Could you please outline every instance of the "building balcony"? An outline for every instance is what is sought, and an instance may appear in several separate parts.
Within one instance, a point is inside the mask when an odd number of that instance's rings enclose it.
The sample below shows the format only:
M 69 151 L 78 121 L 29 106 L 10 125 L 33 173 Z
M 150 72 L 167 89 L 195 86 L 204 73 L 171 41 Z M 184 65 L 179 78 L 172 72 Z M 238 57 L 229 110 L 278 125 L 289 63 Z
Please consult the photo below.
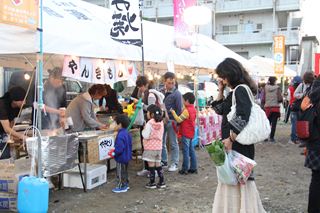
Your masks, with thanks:
M 154 5 L 144 6 L 143 11 L 143 17 L 150 18 L 150 19 L 163 18 L 173 17 L 173 4 L 164 3 L 162 4 L 157 5 L 159 6 Z
M 216 0 L 216 14 L 231 13 L 247 12 L 268 11 L 272 11 L 273 9 L 273 0 L 238 0 L 232 1 Z M 300 10 L 301 6 L 300 4 L 300 0 L 276 0 L 276 11 L 296 11 Z
M 266 30 L 264 31 L 242 32 L 217 32 L 216 37 L 215 37 L 218 42 L 224 45 L 244 45 L 244 44 L 248 45 L 253 44 L 251 45 L 258 44 L 272 44 L 273 42 L 273 34 L 272 30 Z M 284 29 L 278 29 L 277 33 L 275 34 L 280 35 L 284 35 L 286 39 L 286 45 L 298 45 L 299 43 L 299 29 L 293 29 L 289 30 L 282 28 Z

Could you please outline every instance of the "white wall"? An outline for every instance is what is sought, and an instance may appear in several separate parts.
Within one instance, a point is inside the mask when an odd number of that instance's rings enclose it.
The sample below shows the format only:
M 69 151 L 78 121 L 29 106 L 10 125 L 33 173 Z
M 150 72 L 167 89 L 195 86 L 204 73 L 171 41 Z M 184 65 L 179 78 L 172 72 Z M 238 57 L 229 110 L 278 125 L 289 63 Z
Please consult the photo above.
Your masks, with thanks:
M 232 51 L 237 52 L 247 52 L 249 53 L 248 56 L 249 59 L 254 56 L 259 55 L 257 56 L 262 56 L 266 57 L 271 58 L 273 57 L 272 52 L 272 45 L 264 44 L 260 44 L 258 45 L 249 45 L 237 46 L 227 47 L 230 48 Z

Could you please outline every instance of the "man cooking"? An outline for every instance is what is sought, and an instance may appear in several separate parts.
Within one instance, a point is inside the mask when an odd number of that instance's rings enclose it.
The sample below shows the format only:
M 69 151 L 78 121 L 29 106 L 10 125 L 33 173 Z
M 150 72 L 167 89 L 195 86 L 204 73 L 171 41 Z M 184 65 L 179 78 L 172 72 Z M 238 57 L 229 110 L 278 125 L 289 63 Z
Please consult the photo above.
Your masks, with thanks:
M 9 141 L 9 137 L 11 136 L 19 139 L 24 141 L 25 137 L 22 133 L 17 132 L 12 128 L 14 123 L 14 119 L 18 116 L 20 109 L 23 105 L 25 96 L 26 94 L 25 90 L 21 87 L 12 87 L 8 92 L 4 94 L 4 96 L 0 98 L 0 159 L 5 159 L 10 158 L 10 146 L 6 143 Z

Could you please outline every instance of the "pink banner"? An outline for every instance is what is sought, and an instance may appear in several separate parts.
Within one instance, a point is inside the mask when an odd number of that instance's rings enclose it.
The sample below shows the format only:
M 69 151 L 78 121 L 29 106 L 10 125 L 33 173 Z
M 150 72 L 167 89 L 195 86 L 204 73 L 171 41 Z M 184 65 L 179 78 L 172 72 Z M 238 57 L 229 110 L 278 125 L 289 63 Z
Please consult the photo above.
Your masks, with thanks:
M 184 23 L 183 19 L 183 15 L 184 9 L 185 9 L 196 4 L 196 0 L 174 0 L 174 28 L 176 33 L 187 34 L 188 30 L 188 27 L 186 23 Z

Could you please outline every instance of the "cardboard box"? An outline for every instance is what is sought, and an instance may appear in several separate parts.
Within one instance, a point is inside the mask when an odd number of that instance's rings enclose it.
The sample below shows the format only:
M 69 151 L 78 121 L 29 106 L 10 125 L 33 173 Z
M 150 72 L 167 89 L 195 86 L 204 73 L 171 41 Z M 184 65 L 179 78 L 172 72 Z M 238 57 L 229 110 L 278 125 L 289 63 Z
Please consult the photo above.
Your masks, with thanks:
M 107 182 L 107 169 L 106 165 L 98 164 L 87 164 L 87 189 L 92 189 Z M 68 171 L 63 174 L 63 183 L 64 187 L 79 188 L 83 188 L 79 171 L 78 166 Z M 81 164 L 82 173 L 83 172 L 84 172 L 83 168 L 83 164 Z
M 25 158 L 17 160 L 13 163 L 9 163 L 8 161 L 0 161 L 0 192 L 15 193 L 17 193 L 18 188 L 17 190 L 18 183 L 23 177 L 28 176 L 29 176 L 30 173 L 31 163 L 30 159 L 26 159 Z
M 0 191 L 0 211 L 17 211 L 17 196 L 16 194 L 8 193 L 1 193 Z

